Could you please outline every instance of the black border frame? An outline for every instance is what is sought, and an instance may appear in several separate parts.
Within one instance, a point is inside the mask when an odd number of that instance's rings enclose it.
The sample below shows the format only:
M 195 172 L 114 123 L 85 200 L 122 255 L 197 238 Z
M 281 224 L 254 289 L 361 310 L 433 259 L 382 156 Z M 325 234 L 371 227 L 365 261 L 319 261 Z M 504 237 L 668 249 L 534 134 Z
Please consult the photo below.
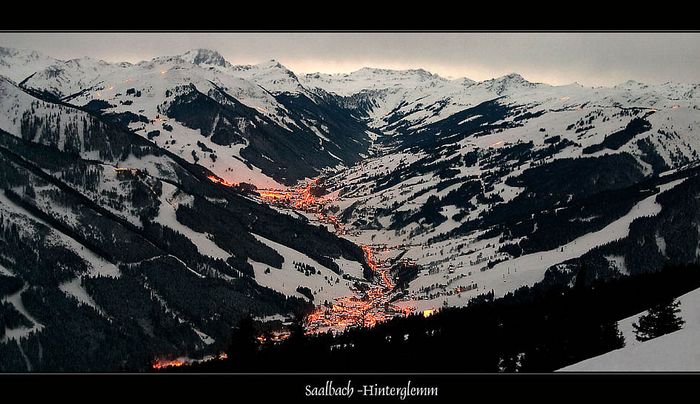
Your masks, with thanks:
M 443 373 L 437 372 L 415 373 L 216 373 L 0 373 L 0 397 L 9 398 L 10 391 L 54 400 L 58 397 L 76 399 L 143 399 L 183 401 L 191 397 L 202 401 L 213 393 L 233 402 L 238 402 L 244 397 L 255 399 L 307 400 L 317 402 L 340 401 L 356 401 L 359 395 L 352 398 L 304 397 L 305 385 L 320 385 L 328 379 L 343 386 L 349 379 L 355 384 L 375 383 L 402 386 L 409 380 L 418 385 L 439 387 L 439 397 L 406 399 L 410 402 L 422 401 L 461 402 L 497 399 L 501 401 L 539 399 L 562 401 L 572 399 L 606 399 L 621 398 L 627 401 L 639 398 L 649 398 L 650 393 L 664 393 L 667 399 L 693 393 L 700 384 L 700 369 L 696 372 L 576 372 L 507 374 L 477 373 Z M 262 29 L 258 26 L 275 21 L 252 19 L 231 29 L 231 22 L 224 22 L 222 30 L 221 20 L 199 20 L 195 15 L 179 22 L 191 25 L 186 30 L 163 26 L 178 20 L 150 21 L 129 21 L 129 15 L 120 15 L 124 20 L 105 23 L 84 18 L 79 12 L 71 17 L 79 20 L 59 19 L 43 23 L 40 19 L 10 18 L 0 33 L 46 33 L 59 32 L 82 33 L 271 33 L 371 33 L 376 32 L 399 33 L 481 33 L 485 32 L 540 33 L 700 33 L 699 29 L 690 27 L 699 22 L 687 23 L 695 14 L 686 12 L 683 16 L 668 17 L 657 10 L 651 10 L 644 14 L 666 25 L 659 29 L 640 28 L 634 13 L 626 13 L 624 18 L 611 15 L 601 26 L 585 29 L 564 27 L 568 22 L 554 21 L 560 26 L 550 29 L 526 29 L 510 27 L 506 29 L 484 29 L 483 24 L 494 23 L 493 18 L 474 22 L 460 20 L 457 25 L 471 25 L 473 29 L 407 29 L 379 23 L 376 18 L 369 22 L 375 26 L 367 29 L 334 28 L 335 20 L 321 21 L 322 29 L 290 29 L 289 22 L 278 24 L 276 28 Z M 400 401 L 397 398 L 364 398 L 376 402 Z M 534 22 L 525 15 L 515 25 Z M 437 23 L 455 26 L 455 21 L 448 18 Z M 137 28 L 114 28 L 126 22 Z M 84 23 L 88 28 L 74 29 Z M 425 17 L 428 24 L 437 22 Z M 253 29 L 245 24 L 258 24 Z

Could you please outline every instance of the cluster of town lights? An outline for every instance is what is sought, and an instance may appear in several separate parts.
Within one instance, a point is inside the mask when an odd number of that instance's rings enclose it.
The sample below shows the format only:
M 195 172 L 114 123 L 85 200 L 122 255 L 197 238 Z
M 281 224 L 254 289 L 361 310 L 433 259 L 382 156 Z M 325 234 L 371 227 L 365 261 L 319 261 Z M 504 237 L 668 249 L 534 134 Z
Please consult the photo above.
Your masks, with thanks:
M 402 308 L 390 302 L 395 285 L 390 276 L 389 267 L 378 260 L 373 247 L 364 244 L 362 248 L 366 262 L 374 275 L 374 284 L 362 290 L 356 289 L 354 295 L 337 298 L 332 302 L 318 307 L 306 317 L 304 324 L 307 334 L 322 332 L 329 330 L 341 331 L 348 327 L 358 326 L 371 327 L 378 323 L 400 315 L 407 315 L 413 312 L 412 308 Z M 343 225 L 336 216 L 328 212 L 324 207 L 331 200 L 327 198 L 319 198 L 314 196 L 313 189 L 318 186 L 318 180 L 308 182 L 303 186 L 287 189 L 261 189 L 257 191 L 261 201 L 273 205 L 302 211 L 314 214 L 320 222 L 332 225 L 338 235 L 346 234 Z M 216 176 L 212 175 L 207 178 L 213 182 L 230 187 L 236 185 Z M 261 336 L 261 343 L 268 339 Z
M 163 369 L 168 368 L 179 367 L 195 363 L 200 363 L 207 362 L 213 360 L 223 360 L 228 358 L 227 353 L 219 353 L 221 354 L 207 356 L 201 359 L 191 359 L 184 357 L 177 358 L 173 359 L 161 358 L 154 360 L 151 365 L 152 369 Z
M 331 331 L 341 331 L 349 327 L 370 327 L 397 316 L 410 315 L 415 309 L 411 307 L 401 307 L 391 302 L 392 293 L 396 287 L 390 276 L 390 265 L 381 262 L 376 256 L 377 249 L 368 245 L 362 245 L 366 265 L 372 270 L 373 282 L 371 286 L 358 289 L 353 288 L 354 295 L 337 298 L 332 302 L 319 306 L 305 318 L 304 325 L 307 334 Z M 344 226 L 336 217 L 323 208 L 331 199 L 314 197 L 313 188 L 318 185 L 317 179 L 302 186 L 285 190 L 273 189 L 258 189 L 258 197 L 262 202 L 314 214 L 320 222 L 332 225 L 339 236 L 345 234 Z M 192 360 L 187 358 L 165 359 L 157 359 L 152 364 L 152 369 L 161 369 L 171 367 L 178 367 L 188 364 L 216 359 L 226 359 L 226 353 L 197 360 Z M 261 344 L 281 342 L 289 337 L 289 332 L 285 330 L 270 334 L 257 336 L 257 341 Z M 238 185 L 214 175 L 209 175 L 208 180 L 227 187 L 233 187 Z M 434 313 L 433 308 L 422 312 L 423 316 L 428 317 Z

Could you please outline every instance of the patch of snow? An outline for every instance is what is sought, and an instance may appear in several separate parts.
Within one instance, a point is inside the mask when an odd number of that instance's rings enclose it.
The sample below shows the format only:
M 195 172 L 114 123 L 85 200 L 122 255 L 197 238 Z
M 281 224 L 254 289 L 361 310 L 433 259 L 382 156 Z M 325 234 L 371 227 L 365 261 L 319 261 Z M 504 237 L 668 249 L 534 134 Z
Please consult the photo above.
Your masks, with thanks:
M 45 327 L 37 321 L 27 310 L 22 301 L 21 295 L 27 290 L 28 286 L 26 284 L 21 290 L 9 296 L 3 298 L 2 301 L 12 304 L 16 310 L 29 320 L 32 324 L 30 328 L 25 327 L 21 327 L 14 329 L 6 329 L 5 336 L 0 342 L 4 342 L 11 340 L 19 341 L 21 339 L 26 337 L 31 334 L 42 330 Z
M 300 286 L 309 288 L 315 297 L 314 301 L 318 303 L 326 300 L 331 301 L 335 298 L 352 294 L 350 289 L 351 281 L 346 280 L 337 274 L 306 255 L 293 249 L 258 235 L 253 234 L 258 240 L 277 251 L 284 259 L 281 270 L 249 259 L 248 261 L 254 268 L 256 282 L 261 285 L 275 290 L 288 296 L 293 296 L 308 299 L 303 295 L 295 290 Z M 295 268 L 294 262 L 302 263 L 315 267 L 317 272 L 307 276 Z M 264 272 L 269 268 L 269 273 Z
M 683 329 L 643 342 L 636 341 L 632 326 L 646 312 L 640 313 L 622 320 L 617 324 L 625 339 L 626 346 L 620 349 L 565 367 L 560 371 L 700 371 L 700 289 L 696 289 L 678 298 L 680 305 L 680 315 L 685 321 Z

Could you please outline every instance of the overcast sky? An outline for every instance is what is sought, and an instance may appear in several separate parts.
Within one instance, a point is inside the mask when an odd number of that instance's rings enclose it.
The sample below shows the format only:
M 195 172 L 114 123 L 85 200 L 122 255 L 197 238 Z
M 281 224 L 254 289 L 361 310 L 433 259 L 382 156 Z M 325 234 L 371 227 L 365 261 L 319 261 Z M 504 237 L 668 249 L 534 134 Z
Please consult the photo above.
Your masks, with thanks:
M 323 72 L 349 72 L 365 66 L 401 69 L 422 68 L 447 77 L 465 77 L 482 80 L 516 72 L 531 81 L 561 84 L 576 82 L 586 85 L 613 85 L 631 79 L 649 83 L 672 81 L 700 83 L 700 34 L 695 33 L 313 33 L 0 33 L 0 46 L 33 49 L 60 59 L 67 59 L 88 56 L 112 62 L 122 61 L 137 62 L 158 56 L 179 54 L 194 48 L 216 49 L 232 64 L 247 64 L 276 59 L 296 73 Z

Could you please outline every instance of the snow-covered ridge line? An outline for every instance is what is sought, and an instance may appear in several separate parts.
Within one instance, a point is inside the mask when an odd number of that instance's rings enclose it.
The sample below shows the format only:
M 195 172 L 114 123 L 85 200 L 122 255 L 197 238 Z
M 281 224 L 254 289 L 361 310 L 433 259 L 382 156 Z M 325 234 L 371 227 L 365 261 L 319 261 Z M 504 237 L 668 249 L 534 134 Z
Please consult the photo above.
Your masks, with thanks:
M 143 66 L 159 62 L 175 62 L 186 63 L 194 65 L 221 68 L 221 73 L 246 72 L 264 69 L 281 69 L 285 71 L 307 83 L 311 83 L 315 80 L 349 80 L 379 76 L 384 79 L 391 78 L 413 76 L 414 80 L 432 80 L 458 83 L 464 86 L 468 86 L 476 84 L 493 84 L 507 82 L 516 82 L 532 85 L 551 85 L 544 83 L 530 82 L 521 75 L 514 72 L 505 75 L 477 81 L 464 77 L 446 78 L 422 68 L 395 69 L 378 67 L 365 67 L 346 73 L 327 73 L 321 72 L 307 73 L 300 76 L 295 74 L 274 58 L 254 64 L 233 64 L 229 61 L 218 51 L 211 49 L 196 48 L 180 54 L 168 56 L 158 56 L 135 63 L 123 61 L 107 61 L 86 56 L 64 60 L 52 57 L 33 50 L 5 47 L 0 47 L 0 72 L 9 65 L 11 59 L 21 61 L 35 69 L 42 66 L 45 68 L 52 64 L 68 64 L 94 66 L 110 66 L 124 68 L 135 66 Z M 624 82 L 610 86 L 596 86 L 590 88 L 616 88 L 629 90 L 636 89 L 648 89 L 656 87 L 665 87 L 689 84 L 698 84 L 669 81 L 656 84 L 648 84 L 634 80 L 628 80 Z M 564 87 L 573 85 L 580 86 L 577 82 L 558 87 Z M 16 64 L 13 69 L 17 70 Z

